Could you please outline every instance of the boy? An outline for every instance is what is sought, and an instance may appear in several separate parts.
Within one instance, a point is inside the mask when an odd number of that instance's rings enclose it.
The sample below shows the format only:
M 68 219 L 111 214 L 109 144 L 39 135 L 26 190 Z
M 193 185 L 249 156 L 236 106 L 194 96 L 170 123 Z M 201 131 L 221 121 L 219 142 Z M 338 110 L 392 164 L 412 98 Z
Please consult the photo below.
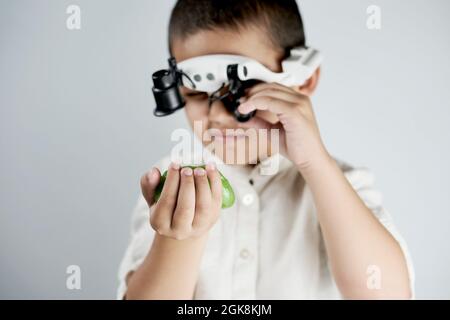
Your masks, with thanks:
M 142 195 L 135 210 L 132 223 L 132 238 L 120 268 L 118 299 L 334 299 L 413 298 L 413 272 L 404 241 L 396 231 L 388 214 L 382 206 L 379 193 L 372 188 L 373 178 L 369 170 L 353 168 L 332 158 L 322 143 L 310 99 L 317 86 L 320 73 L 319 68 L 305 83 L 290 87 L 274 83 L 259 83 L 248 89 L 238 110 L 244 115 L 256 110 L 256 115 L 247 122 L 238 122 L 219 100 L 209 104 L 207 94 L 182 87 L 182 93 L 186 101 L 185 111 L 190 124 L 201 123 L 200 130 L 193 131 L 205 146 L 210 140 L 207 133 L 215 132 L 214 139 L 224 147 L 222 155 L 215 155 L 216 164 L 210 163 L 204 168 L 183 168 L 166 157 L 141 178 Z M 280 63 L 292 47 L 305 46 L 305 38 L 300 13 L 294 0 L 275 1 L 265 0 L 214 1 L 210 0 L 179 0 L 172 11 L 169 27 L 169 44 L 171 55 L 179 62 L 194 57 L 212 54 L 231 54 L 250 57 L 275 72 L 281 72 Z M 254 143 L 241 150 L 237 142 L 242 136 L 226 129 L 251 129 L 279 129 L 279 148 L 264 156 Z M 221 211 L 221 187 L 218 169 L 228 178 L 236 194 L 236 205 Z M 159 200 L 154 204 L 153 196 L 162 172 L 169 166 L 168 175 Z M 245 153 L 245 166 L 225 161 L 227 153 Z M 276 175 L 260 175 L 259 168 L 277 161 L 279 167 Z M 248 138 L 258 141 L 269 136 Z

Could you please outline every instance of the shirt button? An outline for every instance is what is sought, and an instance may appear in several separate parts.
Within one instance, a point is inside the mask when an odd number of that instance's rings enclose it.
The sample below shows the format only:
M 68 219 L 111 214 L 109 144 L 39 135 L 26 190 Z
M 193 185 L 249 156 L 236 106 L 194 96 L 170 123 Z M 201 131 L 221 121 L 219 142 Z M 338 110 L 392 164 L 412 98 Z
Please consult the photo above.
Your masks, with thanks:
M 250 185 L 254 185 L 254 180 L 253 179 L 249 179 L 249 183 Z
M 243 201 L 244 205 L 248 206 L 253 203 L 254 198 L 251 194 L 247 194 L 243 197 Z
M 248 258 L 250 255 L 250 253 L 248 249 L 242 249 L 240 253 L 240 257 L 243 259 L 248 259 Z

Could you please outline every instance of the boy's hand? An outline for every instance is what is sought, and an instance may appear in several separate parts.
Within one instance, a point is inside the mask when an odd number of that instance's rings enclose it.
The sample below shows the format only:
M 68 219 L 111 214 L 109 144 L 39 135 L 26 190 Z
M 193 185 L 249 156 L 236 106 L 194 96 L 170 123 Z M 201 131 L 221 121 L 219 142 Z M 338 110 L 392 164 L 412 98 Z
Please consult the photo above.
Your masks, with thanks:
M 276 115 L 279 121 L 275 124 L 265 121 L 264 116 L 254 116 L 255 121 L 261 122 L 262 127 L 280 130 L 280 153 L 286 156 L 297 166 L 300 171 L 306 170 L 318 161 L 328 156 L 328 154 L 322 142 L 309 97 L 306 96 L 288 87 L 275 83 L 263 83 L 253 86 L 248 92 L 247 97 L 239 107 L 238 111 L 245 114 L 255 110 L 265 110 Z
M 206 165 L 206 170 L 202 168 L 196 168 L 193 170 L 188 167 L 182 168 L 177 164 L 171 163 L 167 176 L 160 198 L 151 211 L 150 222 L 151 226 L 161 235 L 180 240 L 202 236 L 215 224 L 219 217 L 222 200 L 222 186 L 219 172 L 213 164 Z M 160 180 L 161 174 L 157 168 L 153 168 L 150 172 L 144 175 L 141 179 L 141 187 L 143 195 L 150 208 L 154 203 L 154 192 Z

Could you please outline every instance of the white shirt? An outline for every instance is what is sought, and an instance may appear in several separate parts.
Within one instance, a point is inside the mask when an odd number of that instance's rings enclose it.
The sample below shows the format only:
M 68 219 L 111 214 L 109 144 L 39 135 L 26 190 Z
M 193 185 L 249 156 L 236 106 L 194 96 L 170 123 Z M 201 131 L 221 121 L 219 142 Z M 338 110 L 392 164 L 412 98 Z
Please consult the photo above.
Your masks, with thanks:
M 223 210 L 218 221 L 212 228 L 202 259 L 194 299 L 341 299 L 340 294 L 330 272 L 327 255 L 316 214 L 312 194 L 301 175 L 288 159 L 280 155 L 275 155 L 252 168 L 241 166 L 231 166 L 218 163 L 218 168 L 230 182 L 236 195 L 236 202 L 233 207 Z M 374 177 L 367 168 L 353 168 L 339 161 L 338 162 L 346 177 L 371 211 L 399 243 L 405 256 L 409 273 L 411 291 L 414 297 L 414 272 L 406 244 L 395 228 L 391 217 L 382 205 L 381 194 L 373 188 Z M 117 298 L 122 299 L 126 291 L 125 277 L 129 272 L 137 269 L 149 251 L 155 234 L 149 223 L 149 210 L 144 198 L 140 196 L 132 217 L 131 239 L 120 266 Z M 264 165 L 271 165 L 277 160 L 280 168 L 275 175 L 261 175 L 260 169 Z M 170 156 L 159 161 L 156 165 L 162 172 L 170 165 Z

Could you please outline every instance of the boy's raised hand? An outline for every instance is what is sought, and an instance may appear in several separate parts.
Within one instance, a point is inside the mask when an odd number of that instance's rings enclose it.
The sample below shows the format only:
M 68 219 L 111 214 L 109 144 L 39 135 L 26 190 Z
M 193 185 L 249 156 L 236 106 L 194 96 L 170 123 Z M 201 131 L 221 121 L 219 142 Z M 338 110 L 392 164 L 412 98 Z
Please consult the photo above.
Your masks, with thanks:
M 320 160 L 329 155 L 328 154 L 322 142 L 317 124 L 309 97 L 298 92 L 293 89 L 277 83 L 262 83 L 254 86 L 247 92 L 247 98 L 243 101 L 239 107 L 238 111 L 245 114 L 257 110 L 265 110 L 275 114 L 280 122 L 272 124 L 264 120 L 264 116 L 258 116 L 254 117 L 255 121 L 261 122 L 262 126 L 269 129 L 280 129 L 280 152 L 287 157 L 302 171 L 306 170 Z
M 150 207 L 154 205 L 153 210 L 150 210 L 150 223 L 153 229 L 161 235 L 180 240 L 202 236 L 215 224 L 219 217 L 222 200 L 222 187 L 220 175 L 214 164 L 207 164 L 205 168 L 195 168 L 185 167 L 180 170 L 180 165 L 173 163 L 169 166 L 167 177 L 158 202 L 154 203 L 154 192 L 160 180 L 161 174 L 157 168 L 154 168 L 141 178 L 141 187 L 143 195 Z

